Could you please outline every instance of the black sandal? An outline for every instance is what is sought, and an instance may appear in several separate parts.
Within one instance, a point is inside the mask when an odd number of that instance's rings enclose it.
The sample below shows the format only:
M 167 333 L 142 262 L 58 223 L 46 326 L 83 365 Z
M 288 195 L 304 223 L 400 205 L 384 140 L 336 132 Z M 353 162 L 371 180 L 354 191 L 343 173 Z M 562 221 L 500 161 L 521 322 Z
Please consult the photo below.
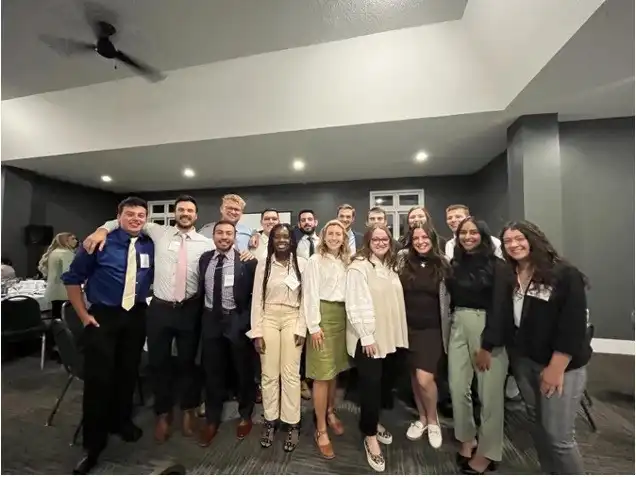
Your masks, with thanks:
M 272 446 L 276 429 L 275 423 L 270 421 L 264 421 L 263 428 L 260 440 L 260 443 L 263 448 L 268 448 Z
M 300 426 L 296 424 L 297 425 L 290 425 L 288 431 L 287 437 L 284 443 L 283 448 L 284 452 L 293 452 L 296 448 L 299 442 L 300 430 Z

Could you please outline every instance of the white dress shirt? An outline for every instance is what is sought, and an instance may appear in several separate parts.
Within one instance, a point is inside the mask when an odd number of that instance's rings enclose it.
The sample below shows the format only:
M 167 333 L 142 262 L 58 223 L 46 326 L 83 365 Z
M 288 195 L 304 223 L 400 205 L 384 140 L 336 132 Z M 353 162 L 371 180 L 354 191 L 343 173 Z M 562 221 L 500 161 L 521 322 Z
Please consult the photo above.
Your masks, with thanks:
M 297 256 L 302 258 L 309 259 L 310 257 L 309 251 L 310 243 L 310 239 L 314 244 L 314 253 L 318 253 L 318 248 L 320 241 L 319 237 L 315 233 L 310 236 L 308 235 L 303 235 L 299 241 L 297 247 Z
M 161 300 L 168 301 L 174 301 L 175 281 L 179 252 L 181 245 L 181 232 L 176 227 L 147 222 L 142 230 L 153 240 L 155 247 L 155 266 L 153 290 L 153 295 Z M 186 289 L 185 299 L 191 298 L 198 292 L 199 279 L 198 266 L 201 255 L 206 251 L 214 249 L 213 241 L 196 232 L 194 228 L 185 234 L 186 252 L 187 256 Z M 110 232 L 118 227 L 118 222 L 114 220 L 105 223 L 102 227 Z
M 321 315 L 320 314 L 320 301 L 337 302 L 345 302 L 346 268 L 344 262 L 338 258 L 330 254 L 323 255 L 319 253 L 315 253 L 308 261 L 303 274 L 303 304 L 305 316 L 309 333 L 313 334 L 320 330 Z
M 445 254 L 450 261 L 454 255 L 454 250 L 456 241 L 455 238 L 449 240 L 446 244 L 445 249 Z M 491 240 L 495 248 L 495 255 L 498 257 L 503 259 L 503 255 L 501 249 L 501 241 L 497 237 L 491 236 Z

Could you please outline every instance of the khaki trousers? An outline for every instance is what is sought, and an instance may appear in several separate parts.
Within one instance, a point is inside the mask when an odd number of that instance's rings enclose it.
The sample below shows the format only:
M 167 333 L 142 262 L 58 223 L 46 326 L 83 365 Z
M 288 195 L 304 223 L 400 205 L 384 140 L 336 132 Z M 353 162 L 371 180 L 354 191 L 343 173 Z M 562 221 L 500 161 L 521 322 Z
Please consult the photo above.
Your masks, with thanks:
M 497 462 L 501 462 L 504 432 L 504 387 L 508 369 L 508 358 L 505 348 L 501 347 L 493 349 L 490 370 L 483 372 L 477 371 L 475 367 L 475 355 L 481 345 L 481 335 L 485 325 L 486 315 L 485 311 L 465 308 L 457 308 L 454 313 L 451 330 L 448 353 L 449 383 L 452 402 L 455 438 L 461 442 L 469 442 L 478 437 L 477 454 Z M 481 424 L 478 435 L 473 415 L 473 405 L 471 395 L 471 386 L 475 373 L 477 373 L 478 392 L 481 403 Z
M 283 305 L 266 305 L 263 316 L 263 337 L 265 344 L 265 353 L 261 355 L 261 375 L 262 401 L 264 409 L 264 418 L 269 421 L 275 421 L 279 419 L 286 424 L 296 424 L 300 423 L 301 405 L 300 363 L 302 348 L 295 345 L 295 333 L 300 309 Z

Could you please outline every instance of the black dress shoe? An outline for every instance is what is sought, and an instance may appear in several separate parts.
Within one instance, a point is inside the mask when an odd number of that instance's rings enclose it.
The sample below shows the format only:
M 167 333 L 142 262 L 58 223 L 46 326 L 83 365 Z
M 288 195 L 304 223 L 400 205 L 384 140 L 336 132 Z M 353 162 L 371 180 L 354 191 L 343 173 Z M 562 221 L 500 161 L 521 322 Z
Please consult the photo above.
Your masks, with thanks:
M 118 435 L 126 442 L 135 442 L 139 440 L 143 435 L 143 431 L 138 427 L 130 421 L 113 430 L 112 428 L 111 433 Z
M 88 453 L 87 452 L 77 464 L 74 469 L 73 472 L 74 475 L 85 475 L 89 473 L 97 463 L 98 457 L 96 454 Z
M 469 461 L 465 461 L 467 462 L 461 467 L 462 474 L 471 475 L 482 475 L 488 472 L 495 471 L 497 467 L 497 463 L 491 460 L 486 469 L 482 473 L 476 470 L 470 466 Z

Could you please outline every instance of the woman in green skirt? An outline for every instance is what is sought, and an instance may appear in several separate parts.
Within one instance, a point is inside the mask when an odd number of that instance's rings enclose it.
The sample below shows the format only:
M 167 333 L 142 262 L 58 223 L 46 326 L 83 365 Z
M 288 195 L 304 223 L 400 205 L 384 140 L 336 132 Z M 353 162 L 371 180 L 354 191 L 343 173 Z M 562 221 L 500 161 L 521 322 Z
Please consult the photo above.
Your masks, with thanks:
M 346 326 L 345 297 L 346 267 L 349 263 L 350 253 L 345 227 L 336 219 L 327 223 L 321 232 L 318 250 L 309 260 L 303 274 L 303 307 L 309 333 L 311 338 L 307 343 L 306 360 L 306 377 L 314 380 L 313 389 L 313 398 L 316 421 L 315 441 L 323 457 L 331 460 L 335 456 L 328 432 L 328 426 L 336 436 L 345 433 L 342 424 L 334 412 L 336 388 L 336 377 L 350 367 L 346 347 Z

